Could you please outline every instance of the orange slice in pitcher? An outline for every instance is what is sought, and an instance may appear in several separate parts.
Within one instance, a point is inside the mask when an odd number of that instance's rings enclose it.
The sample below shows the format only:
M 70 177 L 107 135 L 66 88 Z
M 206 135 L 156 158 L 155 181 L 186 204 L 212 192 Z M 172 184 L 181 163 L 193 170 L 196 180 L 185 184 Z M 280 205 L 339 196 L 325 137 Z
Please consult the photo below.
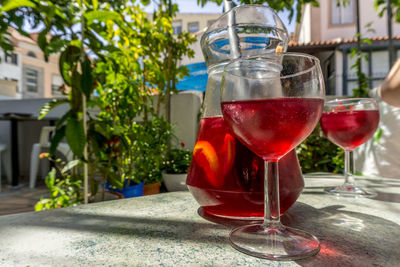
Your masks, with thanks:
M 220 179 L 223 179 L 233 167 L 235 156 L 235 140 L 233 136 L 231 134 L 227 133 L 224 138 L 224 140 L 222 154 L 218 156 L 223 157 L 222 162 L 221 160 L 222 166 L 222 174 Z
M 199 166 L 202 168 L 206 175 L 210 184 L 214 186 L 218 186 L 221 185 L 222 181 L 220 181 L 218 176 L 219 162 L 217 154 L 213 146 L 207 141 L 201 140 L 197 141 L 193 151 L 193 157 L 197 164 Z

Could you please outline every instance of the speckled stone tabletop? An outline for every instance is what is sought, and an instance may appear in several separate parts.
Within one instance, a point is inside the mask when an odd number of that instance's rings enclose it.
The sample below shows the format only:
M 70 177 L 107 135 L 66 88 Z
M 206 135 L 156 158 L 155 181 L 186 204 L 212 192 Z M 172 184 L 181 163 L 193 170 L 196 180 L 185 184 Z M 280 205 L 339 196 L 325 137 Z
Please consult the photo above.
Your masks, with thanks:
M 229 243 L 228 236 L 231 228 L 236 225 L 226 221 L 207 220 L 198 214 L 198 205 L 189 192 L 174 192 L 136 198 L 112 201 L 41 212 L 34 212 L 15 215 L 0 216 L 0 266 L 189 266 L 400 266 L 400 180 L 372 179 L 360 182 L 379 195 L 374 199 L 354 199 L 338 198 L 324 194 L 322 188 L 328 185 L 340 184 L 343 180 L 333 177 L 322 179 L 314 177 L 306 179 L 306 188 L 296 204 L 281 218 L 284 223 L 313 233 L 321 240 L 322 248 L 318 255 L 308 259 L 291 262 L 274 262 L 247 256 L 233 249 Z

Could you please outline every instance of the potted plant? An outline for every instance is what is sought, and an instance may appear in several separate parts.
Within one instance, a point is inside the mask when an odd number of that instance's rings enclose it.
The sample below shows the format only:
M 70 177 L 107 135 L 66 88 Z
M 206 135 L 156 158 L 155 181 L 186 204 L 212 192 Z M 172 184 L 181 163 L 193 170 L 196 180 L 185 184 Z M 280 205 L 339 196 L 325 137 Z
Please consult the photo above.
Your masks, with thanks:
M 181 142 L 182 149 L 170 149 L 167 154 L 166 160 L 164 163 L 163 171 L 162 176 L 163 174 L 163 180 L 166 187 L 169 192 L 178 191 L 184 191 L 188 190 L 186 184 L 186 179 L 192 156 L 192 152 L 183 148 L 185 143 Z
M 159 193 L 162 179 L 161 171 L 166 155 L 171 134 L 171 125 L 164 118 L 155 116 L 151 119 L 133 123 L 131 128 L 132 132 L 131 140 L 133 140 L 131 148 L 133 156 L 133 179 L 145 182 L 144 183 L 144 195 Z

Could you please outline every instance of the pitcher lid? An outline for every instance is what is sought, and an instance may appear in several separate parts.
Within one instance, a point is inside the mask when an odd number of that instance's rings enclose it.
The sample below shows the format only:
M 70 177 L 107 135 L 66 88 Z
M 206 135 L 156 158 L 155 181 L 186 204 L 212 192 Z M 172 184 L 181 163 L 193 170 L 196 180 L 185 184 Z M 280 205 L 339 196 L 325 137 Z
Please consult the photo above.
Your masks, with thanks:
M 206 31 L 203 35 L 200 42 L 203 54 L 208 67 L 240 57 L 244 57 L 271 52 L 277 52 L 286 51 L 289 40 L 289 35 L 284 24 L 275 11 L 269 7 L 261 5 L 242 5 L 236 7 L 225 13 L 216 21 L 208 27 Z M 231 47 L 231 43 L 236 43 L 235 47 Z

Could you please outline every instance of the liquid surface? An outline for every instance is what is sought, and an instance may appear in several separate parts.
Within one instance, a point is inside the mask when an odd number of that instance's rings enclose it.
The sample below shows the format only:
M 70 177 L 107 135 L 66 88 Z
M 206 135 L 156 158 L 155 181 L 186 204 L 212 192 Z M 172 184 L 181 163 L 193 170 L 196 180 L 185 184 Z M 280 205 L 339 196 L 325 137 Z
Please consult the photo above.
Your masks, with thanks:
M 187 184 L 194 197 L 207 213 L 219 216 L 240 218 L 253 217 L 262 217 L 264 212 L 264 167 L 263 160 L 256 155 L 234 138 L 222 117 L 201 118 L 197 140 L 194 150 L 192 160 L 187 179 Z M 280 187 L 281 215 L 293 205 L 304 187 L 304 183 L 299 164 L 294 149 L 280 160 Z
M 344 149 L 350 151 L 362 144 L 372 137 L 376 130 L 379 122 L 379 114 L 378 110 L 345 110 L 343 111 L 326 112 L 322 114 L 321 121 L 321 126 L 324 134 L 330 141 Z
M 236 137 L 251 150 L 264 159 L 268 161 L 275 161 L 299 144 L 312 132 L 320 118 L 323 106 L 323 100 L 316 98 L 276 98 L 274 99 L 234 101 L 221 103 L 222 111 L 226 122 L 233 131 Z

